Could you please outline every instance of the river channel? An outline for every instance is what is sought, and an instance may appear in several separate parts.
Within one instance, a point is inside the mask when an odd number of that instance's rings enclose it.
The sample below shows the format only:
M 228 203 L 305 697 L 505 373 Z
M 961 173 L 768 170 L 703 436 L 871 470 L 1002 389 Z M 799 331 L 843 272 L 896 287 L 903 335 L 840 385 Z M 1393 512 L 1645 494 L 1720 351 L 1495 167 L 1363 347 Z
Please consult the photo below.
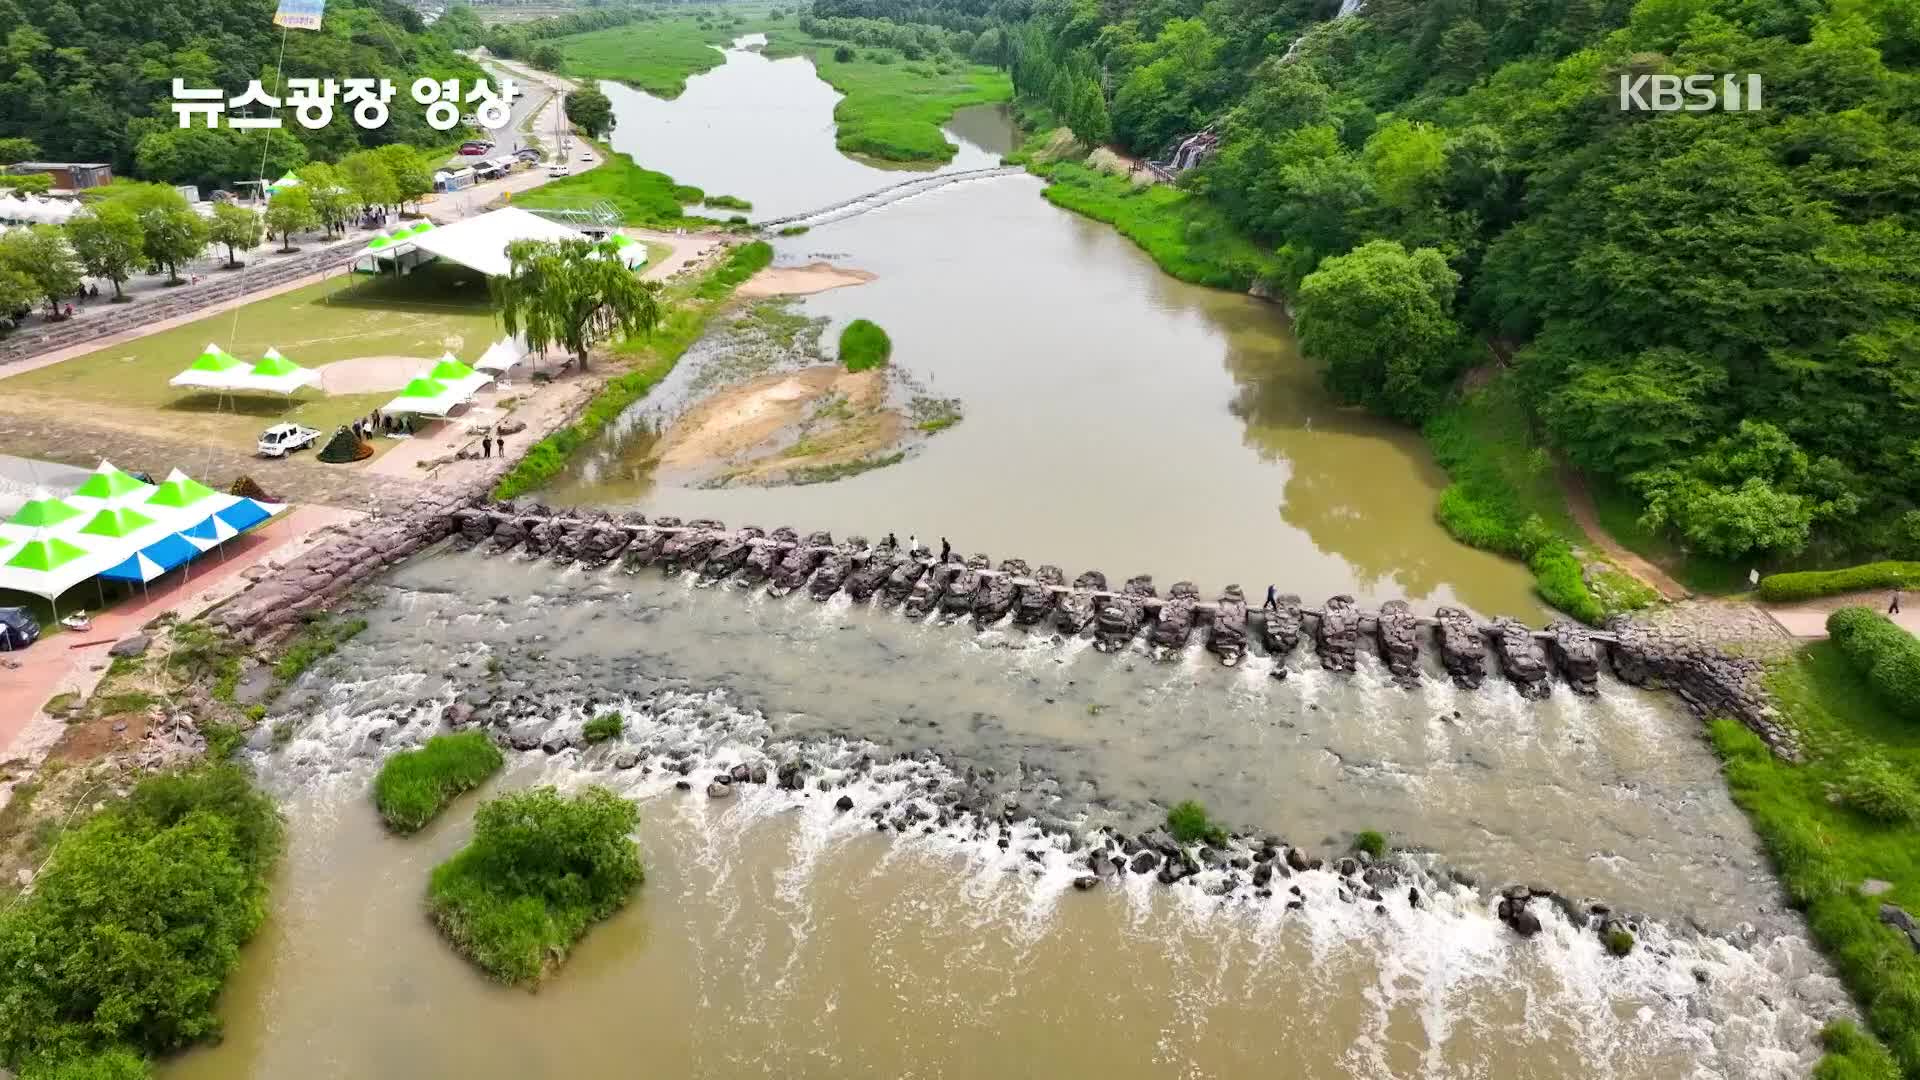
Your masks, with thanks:
M 1002 625 L 982 629 L 876 607 L 609 567 L 591 571 L 445 548 L 415 558 L 358 599 L 370 627 L 288 688 L 243 754 L 286 810 L 290 837 L 266 921 L 221 998 L 224 1041 L 165 1063 L 166 1080 L 688 1077 L 1530 1078 L 1786 1080 L 1805 1076 L 1819 1053 L 1817 1030 L 1852 1007 L 1784 899 L 1696 721 L 1675 700 L 1602 679 L 1598 696 L 1526 701 L 1501 678 L 1461 691 L 1430 660 L 1417 689 L 1398 688 L 1370 654 L 1352 676 L 1326 673 L 1307 652 L 1219 667 L 1198 643 L 1166 660 Z M 879 278 L 805 300 L 808 313 L 887 325 L 900 363 L 966 407 L 966 419 L 904 463 L 844 481 L 789 489 L 667 490 L 622 465 L 658 414 L 636 409 L 558 494 L 651 512 L 935 538 L 1041 561 L 1253 586 L 1270 579 L 1315 598 L 1341 591 L 1535 615 L 1520 568 L 1453 544 L 1431 521 L 1439 476 L 1413 437 L 1329 404 L 1275 307 L 1170 281 L 1112 231 L 1050 207 L 1028 177 L 951 184 L 780 242 L 784 262 L 830 257 Z M 531 783 L 606 785 L 639 803 L 646 884 L 534 994 L 492 983 L 448 947 L 423 914 L 428 873 L 467 839 L 478 800 Z M 751 198 L 765 214 L 876 188 L 897 174 L 795 153 L 818 177 L 754 158 L 747 113 L 763 98 L 830 152 L 830 104 L 806 64 L 737 51 L 673 103 L 622 104 L 620 139 L 681 180 Z M 1191 797 L 1238 833 L 1336 860 L 1361 828 L 1390 834 L 1392 879 L 1360 885 L 1329 867 L 1286 872 L 1257 889 L 1236 845 L 1177 886 L 1125 871 L 1078 890 L 1105 828 L 1137 835 Z M 426 741 L 454 703 L 478 707 L 510 750 L 508 769 L 416 836 L 388 835 L 367 793 L 382 758 Z M 1499 888 L 1517 881 L 1628 917 L 1638 945 L 1621 958 L 1542 898 L 1543 933 L 1523 939 L 1495 918 Z M 732 766 L 805 764 L 800 790 L 750 782 L 711 798 L 707 782 Z M 991 110 L 955 118 L 961 161 L 995 150 Z M 646 124 L 680 110 L 710 109 L 706 133 L 649 141 Z M 614 742 L 588 746 L 580 726 L 611 708 L 627 720 Z
M 699 351 L 581 455 L 545 498 L 757 525 L 951 539 L 957 548 L 1080 570 L 1099 567 L 1115 582 L 1145 571 L 1164 585 L 1188 577 L 1208 591 L 1236 581 L 1257 597 L 1269 582 L 1315 601 L 1343 591 L 1371 601 L 1405 597 L 1424 611 L 1446 602 L 1539 622 L 1546 616 L 1523 565 L 1455 543 L 1432 517 L 1443 478 L 1416 433 L 1334 404 L 1295 347 L 1283 309 L 1266 301 L 1177 282 L 1111 228 L 1047 204 L 1035 177 L 1014 175 L 954 183 L 774 242 L 781 265 L 829 261 L 875 273 L 877 281 L 800 300 L 800 312 L 829 318 L 828 343 L 851 318 L 871 318 L 893 337 L 894 359 L 935 395 L 958 398 L 966 418 L 902 463 L 834 482 L 782 488 L 700 489 L 656 483 L 646 460 L 652 432 L 691 403 Z M 775 60 L 738 48 L 671 102 L 607 83 L 618 117 L 613 144 L 681 181 L 751 199 L 759 220 L 817 208 L 900 182 L 903 174 L 857 162 L 833 149 L 833 92 L 803 58 Z M 959 151 L 945 172 L 995 165 L 1017 136 L 1002 110 L 964 109 L 946 129 Z
M 1355 677 L 1331 676 L 1296 654 L 1288 680 L 1272 679 L 1266 657 L 1223 670 L 1197 650 L 1168 664 L 1002 627 L 975 632 L 838 602 L 691 586 L 690 577 L 579 570 L 451 552 L 417 559 L 375 591 L 368 630 L 298 684 L 280 707 L 293 726 L 283 746 L 262 735 L 248 755 L 290 812 L 291 845 L 268 924 L 223 997 L 226 1041 L 169 1066 L 173 1080 L 303 1077 L 919 1076 L 1782 1077 L 1805 1075 L 1822 1021 L 1845 1012 L 1844 996 L 1787 911 L 1692 719 L 1668 700 L 1604 682 L 1600 697 L 1527 704 L 1502 680 L 1462 692 L 1430 670 L 1420 691 L 1397 690 L 1369 656 Z M 614 745 L 510 754 L 510 772 L 489 786 L 603 783 L 640 801 L 647 883 L 536 995 L 492 985 L 443 944 L 421 912 L 427 873 L 468 835 L 473 797 L 411 839 L 384 834 L 366 794 L 379 757 L 423 740 L 454 697 L 538 700 L 536 730 L 566 736 L 591 713 L 618 706 L 630 726 Z M 1040 836 L 1034 824 L 1141 829 L 1179 797 L 1200 797 L 1231 825 L 1336 856 L 1355 828 L 1376 824 L 1413 852 L 1381 906 L 1344 901 L 1330 872 L 1292 874 L 1270 899 L 1136 876 L 1083 894 L 1070 886 L 1085 859 Z M 1641 944 L 1623 960 L 1555 914 L 1539 937 L 1523 941 L 1492 918 L 1493 889 L 1516 878 L 1607 901 L 1636 918 Z M 983 837 L 962 827 L 881 835 L 866 814 L 977 770 L 1021 822 Z M 722 801 L 701 792 L 716 768 L 799 758 L 845 786 L 796 793 L 758 784 Z M 674 789 L 678 759 L 691 762 L 692 791 Z M 1452 884 L 1439 860 L 1484 887 Z

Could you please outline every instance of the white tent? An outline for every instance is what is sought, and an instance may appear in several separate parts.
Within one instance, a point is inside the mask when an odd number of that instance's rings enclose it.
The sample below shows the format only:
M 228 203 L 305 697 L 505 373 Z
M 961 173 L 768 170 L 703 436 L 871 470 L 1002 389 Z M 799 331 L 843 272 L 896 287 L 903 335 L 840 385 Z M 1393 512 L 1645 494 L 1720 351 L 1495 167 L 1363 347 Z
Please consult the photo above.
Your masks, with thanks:
M 512 269 L 505 249 L 510 243 L 520 240 L 547 240 L 586 239 L 585 234 L 515 207 L 506 207 L 456 223 L 413 235 L 408 238 L 419 250 L 477 270 L 489 276 L 507 276 Z
M 246 369 L 233 369 L 230 373 L 229 389 L 244 391 L 258 391 L 290 395 L 303 387 L 320 387 L 321 373 L 293 363 L 273 348 L 269 348 L 261 361 Z
M 245 364 L 214 343 L 209 343 L 193 364 L 168 380 L 170 386 L 225 390 L 233 386 L 232 379 L 235 373 L 245 370 Z
M 409 413 L 442 417 L 468 401 L 471 392 L 463 392 L 432 379 L 423 377 L 412 380 L 400 395 L 382 407 L 381 412 L 396 415 Z
M 479 371 L 467 365 L 448 352 L 429 369 L 421 373 L 419 377 L 436 382 L 466 397 L 470 397 L 480 389 L 493 381 L 495 377 L 491 373 Z
M 504 373 L 526 357 L 528 350 L 516 339 L 510 336 L 492 344 L 472 366 L 477 370 Z

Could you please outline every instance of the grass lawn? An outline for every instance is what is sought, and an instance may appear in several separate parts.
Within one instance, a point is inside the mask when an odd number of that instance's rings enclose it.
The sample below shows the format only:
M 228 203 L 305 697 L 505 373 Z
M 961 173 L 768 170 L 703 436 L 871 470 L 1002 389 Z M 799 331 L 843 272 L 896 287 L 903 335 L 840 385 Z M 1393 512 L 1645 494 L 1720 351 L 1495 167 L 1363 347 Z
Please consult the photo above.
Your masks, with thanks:
M 742 26 L 724 25 L 705 18 L 678 16 L 636 22 L 631 24 L 557 39 L 554 43 L 563 51 L 565 71 L 574 78 L 616 80 L 662 98 L 674 98 L 684 91 L 687 78 L 722 65 L 724 58 L 718 48 L 748 31 Z
M 1163 271 L 1179 279 L 1204 286 L 1244 291 L 1259 277 L 1277 274 L 1277 260 L 1265 249 L 1234 229 L 1212 203 L 1167 184 L 1136 185 L 1129 179 L 1076 164 L 1031 165 L 1031 169 L 1050 181 L 1043 194 L 1049 201 L 1071 211 L 1110 224 L 1149 254 Z
M 349 358 L 389 355 L 435 358 L 448 350 L 471 362 L 500 334 L 481 277 L 457 268 L 428 268 L 399 279 L 349 281 L 338 277 L 6 379 L 2 385 L 11 406 L 70 410 L 114 423 L 147 428 L 184 440 L 208 440 L 233 448 L 251 448 L 263 427 L 285 420 L 327 431 L 392 399 L 392 392 L 331 396 L 307 389 L 289 399 L 274 395 L 235 395 L 223 399 L 214 393 L 182 391 L 167 384 L 211 342 L 250 362 L 273 346 L 300 365 L 314 367 Z
M 962 106 L 1011 101 L 1012 91 L 1009 73 L 988 66 L 964 64 L 938 68 L 933 60 L 906 61 L 894 50 L 855 46 L 853 61 L 838 62 L 833 55 L 841 43 L 812 38 L 781 22 L 764 24 L 768 29 L 770 56 L 807 54 L 813 58 L 819 76 L 846 97 L 835 106 L 836 147 L 844 153 L 899 163 L 940 163 L 952 158 L 956 150 L 939 129 Z
M 1778 760 L 1747 730 L 1732 721 L 1716 721 L 1712 732 L 1732 793 L 1755 825 L 1796 905 L 1804 910 L 1814 935 L 1832 959 L 1869 1018 L 1869 1026 L 1888 1045 L 1907 1077 L 1920 1076 L 1920 956 L 1905 938 L 1878 920 L 1882 902 L 1920 912 L 1920 836 L 1914 820 L 1886 821 L 1855 809 L 1847 794 L 1858 777 L 1886 766 L 1911 789 L 1920 772 L 1920 725 L 1902 720 L 1882 704 L 1833 643 L 1810 643 L 1779 666 L 1769 677 L 1769 687 L 1802 739 L 1807 761 L 1799 766 Z M 1862 895 L 1859 886 L 1869 878 L 1891 883 L 1891 890 L 1875 898 Z M 1817 1075 L 1876 1077 L 1897 1075 L 1886 1069 L 1865 1068 Z
M 631 156 L 596 142 L 593 146 L 603 159 L 597 167 L 554 181 L 515 196 L 512 204 L 524 209 L 573 208 L 604 201 L 619 211 L 628 225 L 674 228 L 689 224 L 683 207 L 701 203 L 707 195 L 695 186 L 677 184 L 669 175 L 640 167 Z M 707 219 L 695 219 L 693 225 L 705 225 Z

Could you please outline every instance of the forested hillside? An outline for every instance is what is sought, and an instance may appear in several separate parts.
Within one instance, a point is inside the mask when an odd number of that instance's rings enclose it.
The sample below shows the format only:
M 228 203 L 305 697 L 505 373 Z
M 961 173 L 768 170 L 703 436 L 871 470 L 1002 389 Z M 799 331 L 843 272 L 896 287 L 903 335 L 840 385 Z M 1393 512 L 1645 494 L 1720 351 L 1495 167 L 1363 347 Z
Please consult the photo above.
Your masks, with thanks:
M 1549 444 L 1591 475 L 1633 494 L 1646 521 L 1695 551 L 1725 558 L 1920 556 L 1920 22 L 1920 0 L 1375 0 L 1340 19 L 1335 0 L 1057 0 L 1012 4 L 817 0 L 817 15 L 889 17 L 978 30 L 989 17 L 1008 33 L 1014 82 L 1030 117 L 1143 157 L 1162 158 L 1182 136 L 1212 128 L 1219 151 L 1180 179 L 1219 218 L 1276 255 L 1267 284 L 1293 298 L 1307 349 L 1329 366 L 1329 385 L 1352 401 L 1417 424 L 1442 406 L 1462 369 L 1503 354 Z M 1760 111 L 1655 113 L 1620 108 L 1619 74 L 1760 74 L 1766 90 Z
M 272 176 L 310 160 L 337 160 L 355 149 L 398 143 L 431 146 L 447 143 L 449 134 L 432 129 L 407 91 L 417 77 L 477 79 L 483 72 L 452 52 L 442 31 L 424 29 L 416 12 L 395 0 L 329 0 L 321 31 L 283 31 L 271 24 L 275 0 L 0 0 L 0 138 L 25 137 L 46 159 L 112 162 L 117 172 L 157 179 L 252 176 L 260 169 L 261 131 L 180 129 L 170 105 L 174 77 L 193 87 L 217 87 L 234 97 L 256 78 L 271 92 L 285 37 L 284 77 L 391 79 L 395 89 L 386 126 L 363 131 L 338 100 L 331 124 L 313 132 L 291 121 L 271 136 L 266 172 Z

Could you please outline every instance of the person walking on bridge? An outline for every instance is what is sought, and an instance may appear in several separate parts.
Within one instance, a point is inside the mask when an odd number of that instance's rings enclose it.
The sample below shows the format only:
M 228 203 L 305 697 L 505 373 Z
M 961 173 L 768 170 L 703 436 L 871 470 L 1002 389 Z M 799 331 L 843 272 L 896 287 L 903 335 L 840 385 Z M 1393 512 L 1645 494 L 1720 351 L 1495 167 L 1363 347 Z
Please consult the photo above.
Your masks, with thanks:
M 1277 611 L 1277 604 L 1276 589 L 1274 585 L 1270 584 L 1266 592 L 1266 596 L 1263 606 L 1263 610 L 1272 610 Z
M 1888 615 L 1897 615 L 1901 613 L 1900 602 L 1900 590 L 1896 587 L 1891 594 Z

